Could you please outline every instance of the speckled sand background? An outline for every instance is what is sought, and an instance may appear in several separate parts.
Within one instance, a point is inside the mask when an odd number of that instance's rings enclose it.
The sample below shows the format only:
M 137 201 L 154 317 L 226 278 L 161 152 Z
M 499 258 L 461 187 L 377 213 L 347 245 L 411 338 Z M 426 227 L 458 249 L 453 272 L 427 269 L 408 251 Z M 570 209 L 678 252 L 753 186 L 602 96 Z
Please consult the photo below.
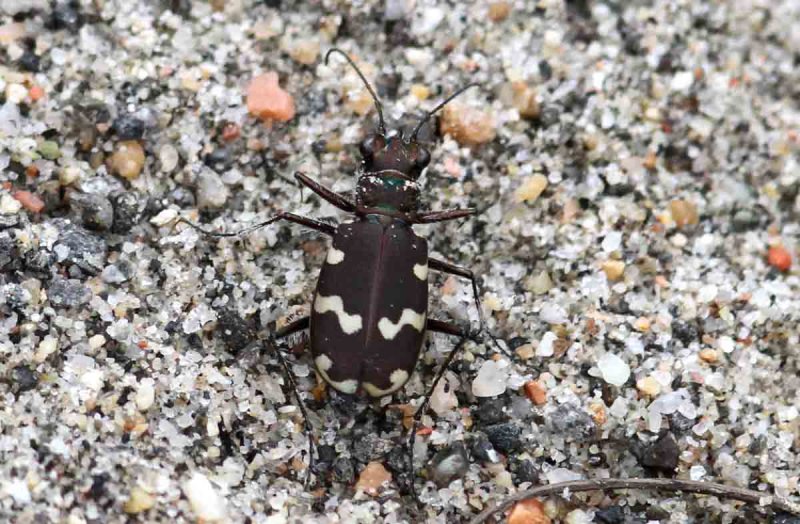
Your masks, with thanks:
M 460 522 L 507 494 L 530 485 L 574 478 L 665 476 L 725 482 L 799 500 L 799 295 L 800 5 L 797 1 L 662 2 L 524 1 L 461 3 L 430 0 L 344 1 L 89 1 L 1 0 L 0 5 L 0 520 L 4 522 Z M 325 255 L 325 239 L 295 226 L 273 225 L 238 240 L 204 238 L 173 219 L 180 215 L 219 230 L 240 228 L 282 209 L 328 220 L 343 219 L 338 211 L 293 183 L 298 169 L 344 193 L 354 186 L 359 140 L 375 125 L 375 113 L 355 74 L 336 56 L 326 68 L 321 55 L 334 44 L 349 52 L 377 87 L 390 122 L 410 123 L 444 96 L 470 82 L 480 82 L 424 132 L 434 156 L 424 180 L 428 208 L 476 206 L 482 213 L 461 222 L 421 228 L 435 255 L 470 266 L 480 276 L 489 327 L 512 349 L 513 359 L 497 356 L 490 345 L 471 343 L 455 361 L 423 422 L 415 469 L 418 497 L 403 495 L 403 414 L 416 406 L 454 340 L 432 335 L 416 374 L 401 392 L 378 403 L 352 401 L 320 388 L 298 337 L 291 360 L 320 448 L 314 486 L 303 488 L 307 459 L 302 417 L 274 357 L 259 353 L 258 334 L 307 311 L 316 275 Z M 726 500 L 649 493 L 597 494 L 545 501 L 539 516 L 557 522 L 762 522 L 771 518 Z M 432 274 L 431 316 L 477 324 L 467 282 Z M 248 113 L 247 86 L 261 85 L 270 99 L 249 101 L 266 122 Z

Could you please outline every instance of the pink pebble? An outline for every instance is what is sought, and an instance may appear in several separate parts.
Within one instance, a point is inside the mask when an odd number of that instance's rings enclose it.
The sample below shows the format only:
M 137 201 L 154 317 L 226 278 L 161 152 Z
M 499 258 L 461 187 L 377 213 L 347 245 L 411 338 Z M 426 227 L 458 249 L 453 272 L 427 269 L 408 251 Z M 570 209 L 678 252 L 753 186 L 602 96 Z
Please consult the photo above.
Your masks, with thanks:
M 250 113 L 264 120 L 275 120 L 284 122 L 293 118 L 295 114 L 294 102 L 292 96 L 281 88 L 278 83 L 278 75 L 274 72 L 267 72 L 252 79 L 247 88 L 247 106 Z

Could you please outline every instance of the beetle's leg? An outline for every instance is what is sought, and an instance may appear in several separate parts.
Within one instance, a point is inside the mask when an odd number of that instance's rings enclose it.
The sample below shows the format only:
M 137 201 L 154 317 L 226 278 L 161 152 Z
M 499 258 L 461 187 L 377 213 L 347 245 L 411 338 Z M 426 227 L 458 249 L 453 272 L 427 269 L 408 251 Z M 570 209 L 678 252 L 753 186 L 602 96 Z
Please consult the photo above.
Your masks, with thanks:
M 418 213 L 414 219 L 414 223 L 425 224 L 458 219 L 473 215 L 477 213 L 476 208 L 467 208 L 463 209 L 455 209 L 435 211 L 427 211 Z
M 414 484 L 414 448 L 416 435 L 421 417 L 425 414 L 432 394 L 446 371 L 456 355 L 460 352 L 467 340 L 472 338 L 456 325 L 445 322 L 428 319 L 426 329 L 459 336 L 462 337 L 447 356 L 444 362 L 438 371 L 436 376 L 431 386 L 426 393 L 422 403 L 415 413 L 408 442 L 408 457 L 410 472 L 410 490 L 412 495 L 416 496 Z
M 287 212 L 281 211 L 269 219 L 255 225 L 246 227 L 236 232 L 219 232 L 209 231 L 183 218 L 179 218 L 178 221 L 184 223 L 208 236 L 221 237 L 233 237 L 248 233 L 269 225 L 279 220 L 284 220 L 302 225 L 331 236 L 335 233 L 336 227 L 332 225 L 317 220 Z
M 434 319 L 427 319 L 426 324 L 426 331 L 441 333 L 473 340 L 477 339 L 472 334 L 466 331 L 461 327 L 453 323 Z
M 301 172 L 295 173 L 295 177 L 299 182 L 307 187 L 315 193 L 333 205 L 346 212 L 354 212 L 356 209 L 356 205 L 349 199 L 339 194 L 315 181 Z
M 300 395 L 295 377 L 285 358 L 279 349 L 273 338 L 269 337 L 264 340 L 268 350 L 277 357 L 283 369 L 284 373 L 292 388 L 300 410 L 304 420 L 304 427 L 308 438 L 309 454 L 309 459 L 308 472 L 304 481 L 304 486 L 308 487 L 309 480 L 313 472 L 315 464 L 315 447 L 313 439 L 313 431 L 305 404 Z
M 473 294 L 474 302 L 478 312 L 481 328 L 488 336 L 492 341 L 496 348 L 502 353 L 509 354 L 507 350 L 503 348 L 489 330 L 484 317 L 481 305 L 478 284 L 473 272 L 470 269 L 441 260 L 433 258 L 428 258 L 428 268 L 463 277 L 470 280 Z
M 276 331 L 274 335 L 276 339 L 280 339 L 288 336 L 303 330 L 308 329 L 310 322 L 310 316 L 306 316 L 291 322 Z

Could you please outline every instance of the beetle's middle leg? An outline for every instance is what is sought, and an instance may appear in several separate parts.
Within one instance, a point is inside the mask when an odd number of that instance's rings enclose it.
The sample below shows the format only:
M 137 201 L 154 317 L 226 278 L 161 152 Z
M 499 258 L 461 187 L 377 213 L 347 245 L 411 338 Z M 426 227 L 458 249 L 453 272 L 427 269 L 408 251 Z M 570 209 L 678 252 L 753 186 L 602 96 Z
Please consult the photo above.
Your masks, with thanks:
M 279 329 L 275 333 L 275 339 L 279 339 L 284 338 L 293 334 L 304 330 L 309 328 L 310 322 L 310 316 L 305 316 L 289 323 Z
M 263 340 L 268 351 L 276 356 L 280 363 L 284 374 L 292 388 L 300 410 L 303 417 L 303 422 L 308 441 L 309 453 L 308 473 L 303 484 L 307 487 L 315 466 L 315 456 L 316 450 L 313 438 L 313 431 L 307 409 L 303 400 L 300 395 L 295 376 L 284 356 L 281 352 L 273 337 L 269 337 Z M 298 322 L 294 322 L 287 327 Z
M 445 261 L 433 258 L 428 258 L 428 265 L 429 269 L 436 270 L 462 277 L 470 280 L 473 294 L 474 303 L 478 312 L 479 320 L 482 329 L 492 341 L 496 348 L 503 353 L 508 354 L 507 350 L 503 348 L 489 330 L 482 309 L 478 285 L 473 271 L 465 267 L 456 265 Z

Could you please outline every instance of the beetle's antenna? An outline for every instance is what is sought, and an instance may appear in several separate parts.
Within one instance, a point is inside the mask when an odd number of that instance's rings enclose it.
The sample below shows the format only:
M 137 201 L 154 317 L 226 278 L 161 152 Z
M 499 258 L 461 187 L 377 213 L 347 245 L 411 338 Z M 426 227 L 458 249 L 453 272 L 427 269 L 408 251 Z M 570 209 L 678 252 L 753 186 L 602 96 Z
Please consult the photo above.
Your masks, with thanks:
M 433 109 L 427 112 L 414 129 L 411 135 L 411 140 L 416 141 L 418 133 L 424 124 L 426 122 L 435 114 L 451 101 L 465 91 L 473 87 L 478 87 L 481 85 L 476 83 L 471 83 L 461 88 L 440 103 Z
M 329 56 L 333 53 L 338 53 L 342 55 L 356 72 L 363 82 L 366 88 L 372 97 L 379 117 L 379 130 L 382 136 L 386 136 L 386 128 L 382 110 L 382 106 L 375 92 L 370 84 L 355 63 L 343 50 L 333 47 L 325 54 L 325 65 L 328 65 Z

